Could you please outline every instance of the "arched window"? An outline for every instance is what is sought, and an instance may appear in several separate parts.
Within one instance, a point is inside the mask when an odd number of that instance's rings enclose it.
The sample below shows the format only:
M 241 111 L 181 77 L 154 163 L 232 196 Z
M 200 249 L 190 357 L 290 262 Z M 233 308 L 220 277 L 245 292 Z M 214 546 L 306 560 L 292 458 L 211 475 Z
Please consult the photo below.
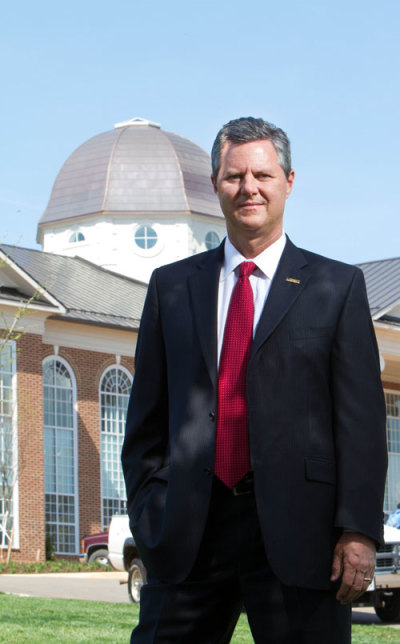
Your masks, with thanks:
M 15 383 L 16 361 L 16 351 L 15 342 L 9 342 L 2 347 L 0 354 L 0 547 L 6 547 L 14 534 L 13 545 L 17 547 L 15 516 L 17 478 L 17 452 L 16 417 L 16 388 Z
M 388 470 L 386 482 L 385 501 L 384 510 L 390 513 L 395 510 L 400 499 L 400 392 L 393 392 L 385 391 L 386 408 L 387 416 L 387 434 L 388 456 Z
M 135 237 L 135 242 L 139 248 L 147 250 L 152 248 L 156 245 L 158 237 L 156 232 L 151 226 L 145 225 L 139 227 L 135 232 L 134 239 Z
M 131 377 L 125 369 L 117 366 L 112 366 L 104 373 L 100 385 L 101 433 L 101 477 L 102 499 L 102 516 L 103 530 L 108 528 L 112 515 L 126 512 L 126 494 L 120 458 L 125 427 L 125 421 L 131 385 Z
M 45 361 L 43 367 L 44 432 L 44 464 L 46 545 L 59 554 L 76 554 L 78 550 L 77 527 L 78 505 L 76 459 L 76 420 L 75 413 L 76 391 L 72 377 L 72 372 L 66 363 L 60 358 L 50 358 Z
M 73 232 L 70 237 L 69 239 L 69 243 L 76 243 L 81 242 L 85 240 L 85 237 L 82 232 Z
M 220 239 L 217 233 L 213 231 L 208 231 L 205 237 L 205 243 L 207 250 L 210 250 L 216 248 L 220 243 Z

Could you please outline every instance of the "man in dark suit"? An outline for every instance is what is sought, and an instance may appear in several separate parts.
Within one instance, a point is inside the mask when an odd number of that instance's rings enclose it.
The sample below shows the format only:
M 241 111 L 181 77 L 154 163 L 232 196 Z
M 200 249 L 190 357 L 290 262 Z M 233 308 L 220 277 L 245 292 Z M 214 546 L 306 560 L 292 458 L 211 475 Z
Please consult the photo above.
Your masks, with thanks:
M 229 122 L 219 132 L 212 151 L 212 181 L 226 219 L 228 237 L 219 248 L 155 270 L 150 282 L 136 350 L 136 371 L 129 408 L 122 456 L 131 529 L 148 571 L 148 583 L 142 590 L 140 620 L 132 635 L 133 643 L 178 642 L 205 644 L 229 642 L 244 603 L 255 643 L 279 644 L 345 644 L 350 641 L 350 602 L 365 591 L 373 577 L 376 545 L 382 540 L 382 507 L 386 465 L 385 412 L 377 348 L 361 270 L 297 248 L 283 233 L 283 212 L 294 181 L 289 142 L 284 132 L 261 119 L 247 118 Z

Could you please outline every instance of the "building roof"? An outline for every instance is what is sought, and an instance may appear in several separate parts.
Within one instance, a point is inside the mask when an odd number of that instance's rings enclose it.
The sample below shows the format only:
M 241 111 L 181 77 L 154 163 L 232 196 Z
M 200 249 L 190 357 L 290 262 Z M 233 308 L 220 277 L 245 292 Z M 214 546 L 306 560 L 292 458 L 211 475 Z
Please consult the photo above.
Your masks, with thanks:
M 58 303 L 62 312 L 57 311 L 55 316 L 82 322 L 137 329 L 139 325 L 147 288 L 145 283 L 109 271 L 79 257 L 70 257 L 2 244 L 0 251 L 34 283 L 42 287 L 44 291 L 34 302 L 41 308 L 52 304 L 56 311 Z M 365 276 L 372 319 L 393 324 L 400 324 L 400 258 L 395 258 L 358 264 Z M 30 293 L 10 282 L 0 284 L 0 299 L 15 302 L 29 298 Z
M 365 277 L 370 307 L 371 314 L 374 320 L 380 319 L 381 320 L 396 323 L 400 323 L 400 256 L 399 258 L 387 259 L 362 263 L 358 265 L 363 271 Z
M 22 270 L 25 275 L 44 290 L 38 301 L 38 305 L 44 305 L 46 294 L 55 304 L 59 303 L 62 313 L 57 312 L 55 317 L 97 324 L 134 329 L 138 328 L 147 289 L 147 285 L 136 280 L 111 272 L 79 257 L 68 257 L 46 252 L 1 244 L 0 249 L 11 264 Z M 18 290 L 5 283 L 1 291 L 1 298 L 15 301 L 18 297 Z M 19 292 L 19 301 L 28 294 Z
M 114 213 L 147 214 L 189 212 L 223 218 L 222 212 L 210 181 L 211 167 L 210 157 L 204 150 L 185 137 L 161 129 L 160 125 L 138 118 L 116 125 L 114 129 L 95 136 L 84 143 L 73 152 L 63 165 L 55 181 L 48 205 L 39 223 L 39 229 L 47 224 L 84 216 L 94 217 L 102 213 Z

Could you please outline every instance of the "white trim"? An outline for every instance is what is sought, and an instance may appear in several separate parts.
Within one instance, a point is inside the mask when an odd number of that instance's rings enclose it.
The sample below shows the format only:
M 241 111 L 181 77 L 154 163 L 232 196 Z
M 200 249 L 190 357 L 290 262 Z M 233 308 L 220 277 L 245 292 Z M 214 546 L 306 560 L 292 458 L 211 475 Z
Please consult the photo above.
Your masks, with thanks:
M 42 340 L 44 344 L 75 348 L 87 351 L 93 351 L 111 354 L 111 356 L 118 355 L 133 357 L 134 355 L 138 331 L 134 329 L 115 329 L 89 324 L 85 324 L 63 320 L 53 320 L 47 319 L 45 325 Z
M 374 327 L 384 329 L 389 329 L 398 333 L 400 333 L 400 326 L 397 324 L 392 323 L 388 321 L 382 322 L 374 318 L 372 318 L 374 323 Z
M 386 361 L 387 358 L 396 360 L 400 359 L 400 326 L 394 327 L 390 327 L 386 324 L 374 323 L 374 327 L 378 344 L 379 350 L 384 356 Z
M 156 128 L 161 130 L 161 124 L 139 117 L 134 117 L 132 119 L 117 123 L 114 126 L 115 129 L 136 126 L 147 126 Z
M 0 306 L 6 306 L 12 308 L 25 308 L 29 311 L 33 310 L 34 311 L 55 313 L 55 308 L 57 313 L 66 313 L 66 308 L 57 307 L 46 305 L 35 305 L 33 300 L 28 306 L 25 300 L 15 301 L 17 300 L 12 301 L 5 299 L 0 298 Z
M 11 267 L 20 277 L 34 289 L 34 292 L 36 292 L 43 296 L 61 312 L 65 313 L 66 311 L 65 307 L 53 296 L 26 272 L 12 259 L 5 253 L 0 248 L 0 261 L 2 261 L 7 265 Z
M 103 372 L 100 378 L 99 385 L 99 394 L 101 390 L 101 382 L 107 372 L 113 369 L 117 369 L 123 371 L 130 379 L 132 385 L 133 379 L 133 374 L 124 366 L 117 362 L 113 364 L 108 366 Z M 121 356 L 116 356 L 116 358 L 120 357 Z
M 78 449 L 78 410 L 77 387 L 77 383 L 75 374 L 69 363 L 63 357 L 53 354 L 55 355 L 47 356 L 42 362 L 42 369 L 44 370 L 45 365 L 50 362 L 55 361 L 60 363 L 66 368 L 71 379 L 72 387 L 73 426 L 73 443 L 74 465 L 74 488 L 75 510 L 75 553 L 60 553 L 58 554 L 78 555 L 80 552 L 80 541 L 79 512 L 80 507 L 79 494 L 79 478 L 78 474 L 79 470 Z
M 25 314 L 21 316 L 14 328 L 19 332 L 29 333 L 37 335 L 42 335 L 45 328 L 45 320 L 48 316 L 48 314 L 42 314 L 35 310 L 28 309 Z M 15 324 L 15 309 L 13 312 L 10 308 L 0 307 L 0 328 L 7 330 Z

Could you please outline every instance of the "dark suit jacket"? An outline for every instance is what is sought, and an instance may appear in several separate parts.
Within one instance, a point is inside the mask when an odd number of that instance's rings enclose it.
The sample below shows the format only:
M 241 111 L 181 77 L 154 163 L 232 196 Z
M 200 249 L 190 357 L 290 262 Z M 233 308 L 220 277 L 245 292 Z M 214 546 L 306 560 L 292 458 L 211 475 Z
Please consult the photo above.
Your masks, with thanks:
M 312 588 L 328 588 L 333 548 L 343 528 L 358 531 L 379 542 L 382 534 L 382 508 L 386 466 L 385 409 L 375 335 L 369 311 L 363 275 L 360 269 L 296 248 L 288 239 L 254 338 L 247 376 L 250 450 L 258 511 L 267 554 L 274 572 L 284 583 Z M 217 302 L 219 274 L 223 258 L 223 243 L 219 248 L 155 270 L 150 282 L 136 350 L 136 370 L 128 413 L 122 457 L 131 528 L 146 567 L 160 579 L 171 582 L 183 581 L 194 563 L 206 521 L 211 492 L 216 430 L 215 416 L 217 391 Z

